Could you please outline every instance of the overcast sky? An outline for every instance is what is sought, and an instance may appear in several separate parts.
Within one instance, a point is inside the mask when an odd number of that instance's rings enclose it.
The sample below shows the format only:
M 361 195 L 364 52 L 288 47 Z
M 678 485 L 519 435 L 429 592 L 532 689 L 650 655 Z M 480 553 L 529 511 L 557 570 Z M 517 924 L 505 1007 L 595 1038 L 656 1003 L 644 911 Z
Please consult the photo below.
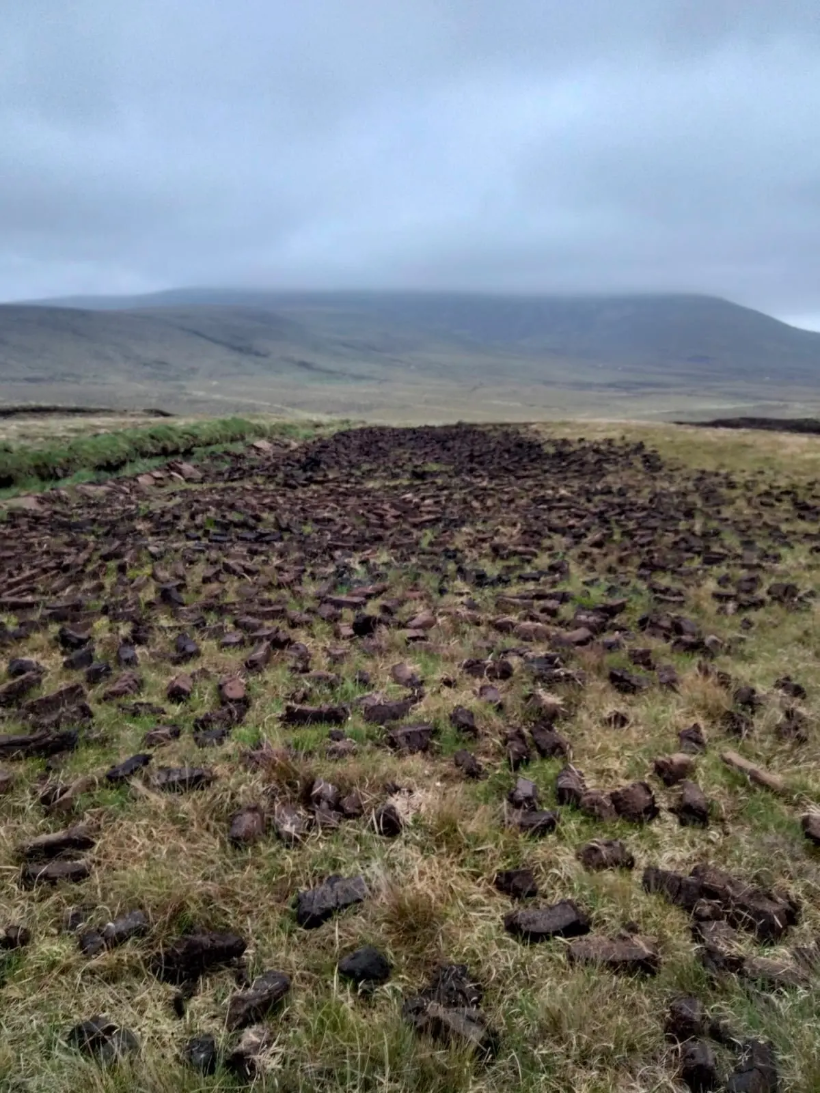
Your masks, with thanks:
M 717 294 L 820 327 L 820 0 L 0 0 L 0 298 L 8 300 L 78 293 L 120 293 L 187 285 L 457 288 L 524 291 L 688 290 Z

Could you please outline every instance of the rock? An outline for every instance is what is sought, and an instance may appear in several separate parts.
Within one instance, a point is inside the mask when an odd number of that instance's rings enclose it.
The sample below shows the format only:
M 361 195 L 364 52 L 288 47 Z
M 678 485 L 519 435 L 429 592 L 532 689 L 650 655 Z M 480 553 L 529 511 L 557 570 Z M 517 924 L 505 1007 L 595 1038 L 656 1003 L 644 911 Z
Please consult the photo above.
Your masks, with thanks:
M 633 823 L 642 823 L 649 822 L 657 816 L 659 811 L 652 790 L 646 782 L 635 782 L 620 789 L 612 791 L 609 795 L 613 805 L 619 817 Z
M 175 641 L 175 656 L 172 658 L 175 663 L 183 663 L 201 656 L 201 651 L 197 642 L 187 634 L 183 634 L 178 635 Z
M 358 791 L 354 791 L 340 799 L 339 804 L 339 812 L 347 819 L 355 819 L 361 817 L 364 812 L 364 805 Z
M 337 875 L 332 875 L 319 886 L 299 893 L 297 898 L 296 913 L 296 920 L 299 925 L 307 929 L 317 928 L 339 911 L 363 901 L 369 895 L 363 876 L 347 878 Z
M 600 822 L 607 822 L 617 819 L 617 814 L 610 795 L 597 790 L 588 790 L 582 794 L 577 807 L 582 813 Z
M 131 671 L 125 671 L 119 676 L 115 682 L 104 691 L 102 697 L 103 701 L 114 701 L 129 696 L 137 694 L 142 690 L 142 682 L 139 676 L 135 673 Z
M 412 754 L 428 751 L 435 729 L 433 725 L 425 724 L 418 724 L 398 727 L 389 731 L 384 739 L 391 748 L 403 753 Z
M 684 1045 L 681 1055 L 680 1064 L 680 1077 L 683 1082 L 692 1093 L 709 1093 L 718 1089 L 720 1085 L 715 1055 L 710 1046 L 701 1040 L 692 1040 Z
M 448 1044 L 455 1044 L 482 1057 L 490 1057 L 496 1050 L 496 1034 L 489 1028 L 485 1017 L 480 1011 L 465 1008 L 451 1009 L 434 1002 L 428 1002 L 421 1013 L 414 1019 L 414 1026 L 419 1033 Z
M 215 1038 L 208 1033 L 191 1038 L 186 1044 L 182 1052 L 183 1059 L 188 1066 L 204 1075 L 211 1075 L 215 1073 L 218 1063 L 218 1053 Z
M 495 875 L 493 883 L 495 888 L 499 891 L 513 899 L 523 899 L 538 896 L 537 884 L 531 870 L 526 868 L 519 868 L 500 872 Z
M 234 1031 L 262 1021 L 285 997 L 290 990 L 291 982 L 290 977 L 279 971 L 267 971 L 255 979 L 248 990 L 237 993 L 230 999 L 226 1021 L 226 1026 L 229 1031 Z
M 551 727 L 544 725 L 535 725 L 530 730 L 530 735 L 540 758 L 566 758 L 570 753 L 570 747 L 568 741 L 560 734 Z
M 705 751 L 707 747 L 707 742 L 700 725 L 695 723 L 689 727 L 681 730 L 678 734 L 680 745 L 683 751 L 691 753 L 697 753 Z
M 473 981 L 465 965 L 444 965 L 439 968 L 428 986 L 417 995 L 406 1000 L 402 1010 L 404 1017 L 411 1022 L 417 1032 L 438 1041 L 460 1046 L 483 1058 L 490 1058 L 497 1050 L 498 1036 L 489 1026 L 479 1006 L 483 992 L 479 984 Z
M 76 730 L 56 732 L 47 728 L 30 734 L 8 735 L 0 735 L 0 755 L 10 759 L 19 759 L 35 757 L 44 758 L 75 750 L 80 733 Z
M 193 689 L 193 681 L 191 676 L 186 673 L 181 673 L 173 678 L 169 683 L 166 690 L 166 695 L 169 701 L 180 703 L 188 701 L 192 695 Z
M 66 626 L 62 626 L 57 635 L 59 643 L 64 650 L 69 651 L 80 649 L 91 642 L 92 638 L 91 633 L 84 633 Z
M 659 757 L 653 760 L 653 768 L 655 773 L 667 787 L 675 785 L 687 778 L 691 772 L 694 765 L 691 756 L 685 753 L 676 753 L 672 755 Z
M 100 1015 L 91 1018 L 71 1028 L 66 1037 L 68 1043 L 83 1054 L 94 1057 L 101 1063 L 107 1065 L 115 1063 L 140 1050 L 139 1040 L 131 1030 L 119 1026 Z
M 225 1068 L 231 1076 L 242 1083 L 252 1083 L 264 1074 L 266 1069 L 266 1061 L 269 1057 L 275 1041 L 272 1031 L 266 1025 L 256 1025 L 245 1030 L 238 1045 L 225 1059 Z
M 151 961 L 151 971 L 161 980 L 174 984 L 192 983 L 211 970 L 239 959 L 244 954 L 247 943 L 241 937 L 228 933 L 217 933 L 209 931 L 202 931 L 182 936 L 167 948 L 159 951 Z
M 159 768 L 149 782 L 153 788 L 167 792 L 183 792 L 205 788 L 215 780 L 216 776 L 211 769 L 187 766 L 179 768 Z
M 578 647 L 588 645 L 594 638 L 593 632 L 585 626 L 581 626 L 569 631 L 558 631 L 553 636 L 553 644 L 557 646 Z
M 462 706 L 456 706 L 450 713 L 450 724 L 459 731 L 474 738 L 478 738 L 478 731 L 475 720 L 474 714 L 468 709 Z
M 321 810 L 336 812 L 340 798 L 340 792 L 335 785 L 321 778 L 316 778 L 309 789 L 309 804 L 317 812 Z
M 78 939 L 78 943 L 81 953 L 88 958 L 92 958 L 105 951 L 105 944 L 101 934 L 95 930 L 91 930 L 80 935 Z
M 93 686 L 101 682 L 112 675 L 113 670 L 110 664 L 106 662 L 92 662 L 85 672 L 85 679 L 89 686 Z
M 493 706 L 499 711 L 503 709 L 503 702 L 501 694 L 497 687 L 492 684 L 485 683 L 480 685 L 478 692 L 478 697 L 483 701 Z
M 709 822 L 709 803 L 704 793 L 696 783 L 686 780 L 681 785 L 681 793 L 678 801 L 671 809 L 678 817 L 681 826 L 707 826 Z
M 772 991 L 793 988 L 809 988 L 811 981 L 805 970 L 793 963 L 766 957 L 757 956 L 745 958 L 740 972 L 744 979 L 754 982 L 758 986 Z
M 724 712 L 720 718 L 720 724 L 722 728 L 726 733 L 731 734 L 739 738 L 744 738 L 750 735 L 754 728 L 754 721 L 748 714 L 732 709 Z
M 258 841 L 265 834 L 266 824 L 266 817 L 261 807 L 257 805 L 251 805 L 240 810 L 232 817 L 228 837 L 231 844 L 238 847 L 250 845 Z
M 51 860 L 55 858 L 89 850 L 94 847 L 96 840 L 90 828 L 83 824 L 77 824 L 60 831 L 39 836 L 18 848 L 18 855 L 28 862 Z
M 514 787 L 507 795 L 507 800 L 514 809 L 535 811 L 538 807 L 538 789 L 535 783 L 523 777 L 519 777 Z
M 642 648 L 634 647 L 629 650 L 629 659 L 632 664 L 638 667 L 642 667 L 648 670 L 655 670 L 655 663 L 651 648 Z
M 802 816 L 801 821 L 801 826 L 806 839 L 816 846 L 820 846 L 820 813 L 809 813 Z
M 563 805 L 578 806 L 582 797 L 586 791 L 586 783 L 583 775 L 575 766 L 567 765 L 559 773 L 556 780 L 556 794 L 558 803 Z
M 787 707 L 783 712 L 783 717 L 775 727 L 775 731 L 781 740 L 798 744 L 804 744 L 809 741 L 811 724 L 808 717 L 801 711 L 794 707 Z
M 531 762 L 532 754 L 522 729 L 518 728 L 512 728 L 506 731 L 504 744 L 508 762 L 511 770 L 515 771 Z
M 697 998 L 690 996 L 684 996 L 674 1000 L 670 1005 L 665 1024 L 665 1031 L 668 1037 L 680 1043 L 704 1035 L 708 1029 L 708 1022 L 703 1005 Z
M 285 803 L 278 803 L 275 808 L 272 820 L 274 829 L 278 837 L 287 845 L 292 846 L 302 841 L 308 830 L 307 819 L 293 806 Z
M 123 668 L 136 668 L 139 663 L 138 655 L 134 646 L 129 643 L 121 643 L 118 648 L 116 655 L 119 666 Z
M 754 687 L 746 685 L 742 685 L 735 690 L 733 696 L 734 702 L 739 708 L 747 710 L 752 713 L 758 710 L 763 704 L 763 700 Z
M 86 861 L 70 861 L 57 860 L 44 864 L 36 864 L 30 863 L 23 866 L 20 877 L 20 883 L 23 888 L 31 888 L 43 884 L 56 884 L 62 881 L 73 883 L 78 883 L 88 878 L 91 872 L 90 864 Z
M 609 682 L 616 690 L 623 694 L 633 695 L 647 689 L 650 685 L 650 680 L 646 677 L 637 675 L 622 669 L 612 669 L 609 673 Z
M 429 610 L 425 610 L 413 617 L 410 621 L 405 624 L 405 628 L 411 630 L 427 630 L 435 627 L 437 620 L 433 612 Z
M 99 787 L 99 777 L 92 775 L 83 775 L 68 784 L 51 782 L 47 783 L 39 798 L 39 802 L 46 811 L 58 813 L 69 813 L 73 810 L 79 799 L 83 794 L 91 792 Z
M 224 705 L 229 705 L 246 701 L 246 686 L 244 680 L 238 676 L 233 676 L 219 681 L 218 690 L 219 700 Z
M 344 978 L 352 980 L 358 987 L 382 984 L 389 979 L 391 972 L 391 967 L 386 957 L 377 949 L 371 946 L 364 946 L 341 959 L 338 964 L 338 972 Z
M 394 838 L 401 834 L 404 824 L 402 818 L 394 804 L 386 803 L 378 807 L 373 816 L 373 824 L 377 833 L 385 837 Z
M 660 967 L 660 956 L 652 940 L 634 934 L 627 939 L 612 939 L 604 937 L 587 937 L 574 941 L 569 945 L 567 953 L 570 963 L 589 964 L 605 968 L 618 973 L 655 975 Z
M 657 675 L 658 681 L 661 686 L 677 692 L 680 680 L 677 671 L 673 665 L 660 665 L 657 670 Z
M 24 658 L 13 658 L 8 662 L 7 669 L 7 674 L 10 679 L 16 679 L 29 674 L 40 675 L 45 674 L 45 668 L 35 660 Z
M 362 702 L 362 716 L 365 722 L 383 725 L 400 720 L 419 702 L 419 698 L 415 695 L 409 698 L 396 702 L 378 701 Z
M 150 925 L 146 915 L 140 910 L 134 910 L 111 921 L 102 928 L 101 935 L 106 948 L 114 948 L 137 936 L 142 936 L 148 933 Z
M 793 680 L 791 676 L 787 675 L 776 680 L 774 686 L 779 691 L 789 697 L 798 700 L 805 700 L 807 697 L 807 693 L 804 687 Z
M 404 686 L 412 690 L 418 690 L 422 685 L 422 680 L 416 671 L 405 663 L 400 663 L 392 666 L 390 670 L 393 681 L 401 686 Z
M 691 912 L 702 895 L 702 885 L 696 877 L 689 877 L 673 872 L 650 866 L 645 869 L 642 879 L 643 888 L 650 893 L 661 893 L 672 903 Z
M 32 690 L 41 684 L 43 676 L 40 672 L 34 671 L 14 677 L 8 682 L 0 686 L 0 707 L 9 707 L 15 705 Z
M 507 931 L 525 941 L 532 942 L 547 940 L 557 937 L 562 938 L 573 938 L 588 933 L 591 927 L 589 918 L 574 901 L 565 899 L 548 907 L 518 910 L 508 913 L 504 918 L 504 926 Z
M 153 729 L 148 731 L 143 738 L 143 746 L 149 748 L 161 747 L 169 744 L 180 737 L 180 730 L 178 726 L 158 725 Z
M 111 768 L 107 771 L 105 776 L 108 782 L 116 784 L 127 780 L 150 763 L 152 759 L 151 755 L 146 753 L 139 753 L 132 756 L 121 763 Z
M 0 934 L 0 950 L 5 951 L 11 951 L 26 947 L 31 942 L 31 933 L 29 929 L 24 926 L 18 925 L 7 925 Z
M 779 1081 L 775 1052 L 770 1044 L 750 1039 L 741 1047 L 740 1060 L 734 1072 L 729 1076 L 726 1086 L 727 1093 L 778 1093 Z
M 268 641 L 263 641 L 256 645 L 244 662 L 245 669 L 250 672 L 260 672 L 270 663 L 272 656 L 272 644 Z
M 633 869 L 635 864 L 634 857 L 621 840 L 615 839 L 604 840 L 600 839 L 591 841 L 579 849 L 576 853 L 578 860 L 589 870 L 596 871 L 611 868 Z
M 342 736 L 342 739 L 335 740 L 331 739 L 326 748 L 326 754 L 329 759 L 336 760 L 342 760 L 350 757 L 356 754 L 358 750 L 358 745 L 354 740 L 348 737 Z
M 476 660 L 472 659 L 464 661 L 461 669 L 474 678 L 484 678 L 497 681 L 504 681 L 513 677 L 513 667 L 510 661 L 502 658 L 497 660 Z
M 73 725 L 93 719 L 93 713 L 87 703 L 85 689 L 78 683 L 63 687 L 54 692 L 26 702 L 21 708 L 20 716 L 26 720 L 38 722 L 47 722 L 49 728 L 53 729 L 67 721 Z
M 554 831 L 560 819 L 559 814 L 550 810 L 526 810 L 511 813 L 508 819 L 508 825 L 516 828 L 524 834 L 535 837 L 541 837 Z
M 341 725 L 349 719 L 349 708 L 343 705 L 303 706 L 288 704 L 281 718 L 283 724 L 293 726 L 306 726 L 320 724 L 326 724 Z
M 730 923 L 753 933 L 762 942 L 777 942 L 798 919 L 798 909 L 793 900 L 781 894 L 751 885 L 723 871 L 707 865 L 695 866 L 689 877 L 652 867 L 646 869 L 643 876 L 643 887 L 650 892 L 662 892 L 668 900 L 692 913 L 703 903 Z
M 211 728 L 204 728 L 194 732 L 193 737 L 196 746 L 202 749 L 212 747 L 222 746 L 229 738 L 231 733 L 231 728 L 224 725 Z
M 465 750 L 459 750 L 453 755 L 454 764 L 469 780 L 481 780 L 485 775 L 484 769 L 478 759 L 471 753 Z

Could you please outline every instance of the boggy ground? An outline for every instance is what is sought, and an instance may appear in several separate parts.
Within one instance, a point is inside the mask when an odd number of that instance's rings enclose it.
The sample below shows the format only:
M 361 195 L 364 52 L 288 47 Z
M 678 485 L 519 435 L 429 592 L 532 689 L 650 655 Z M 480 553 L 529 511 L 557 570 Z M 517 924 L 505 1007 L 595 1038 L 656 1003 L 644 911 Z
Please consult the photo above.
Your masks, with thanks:
M 820 925 L 817 710 L 815 589 L 820 548 L 820 486 L 788 467 L 729 473 L 670 462 L 633 437 L 571 440 L 524 429 L 455 426 L 411 429 L 362 428 L 304 442 L 272 440 L 193 466 L 179 462 L 151 475 L 40 495 L 39 509 L 10 511 L 0 529 L 0 637 L 8 669 L 0 690 L 2 954 L 0 1082 L 6 1090 L 227 1090 L 255 1081 L 268 1090 L 489 1091 L 811 1090 L 820 1088 L 817 940 Z

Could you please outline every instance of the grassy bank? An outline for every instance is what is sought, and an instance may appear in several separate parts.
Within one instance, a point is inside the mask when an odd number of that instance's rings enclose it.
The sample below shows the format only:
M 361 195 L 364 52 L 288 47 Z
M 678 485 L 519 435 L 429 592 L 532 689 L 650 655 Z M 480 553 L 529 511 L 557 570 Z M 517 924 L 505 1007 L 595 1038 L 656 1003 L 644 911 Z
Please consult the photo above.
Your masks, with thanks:
M 14 491 L 33 489 L 64 480 L 83 472 L 113 474 L 141 461 L 191 455 L 203 449 L 274 435 L 299 437 L 305 435 L 305 425 L 233 417 L 182 423 L 164 422 L 146 427 L 122 429 L 60 440 L 37 447 L 18 445 L 11 443 L 0 444 L 0 489 Z

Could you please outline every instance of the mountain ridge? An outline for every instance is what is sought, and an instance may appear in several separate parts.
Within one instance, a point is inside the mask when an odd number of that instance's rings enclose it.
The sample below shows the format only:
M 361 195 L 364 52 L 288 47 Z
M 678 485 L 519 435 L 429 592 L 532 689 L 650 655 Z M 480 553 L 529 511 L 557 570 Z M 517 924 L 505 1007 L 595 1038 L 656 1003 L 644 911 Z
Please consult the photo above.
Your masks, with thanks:
M 460 390 L 501 388 L 517 391 L 546 388 L 605 393 L 699 392 L 724 398 L 746 389 L 765 402 L 787 390 L 816 390 L 820 376 L 820 333 L 801 330 L 765 314 L 719 298 L 696 294 L 638 294 L 539 296 L 458 293 L 288 292 L 213 288 L 172 290 L 138 297 L 79 297 L 0 305 L 0 402 L 10 402 L 51 399 L 90 386 L 89 397 L 121 405 L 166 396 L 175 409 L 189 400 L 247 403 L 264 394 L 322 405 L 322 398 L 355 404 L 364 389 L 378 390 L 382 399 L 401 388 L 406 403 L 413 385 L 451 384 L 456 400 Z

